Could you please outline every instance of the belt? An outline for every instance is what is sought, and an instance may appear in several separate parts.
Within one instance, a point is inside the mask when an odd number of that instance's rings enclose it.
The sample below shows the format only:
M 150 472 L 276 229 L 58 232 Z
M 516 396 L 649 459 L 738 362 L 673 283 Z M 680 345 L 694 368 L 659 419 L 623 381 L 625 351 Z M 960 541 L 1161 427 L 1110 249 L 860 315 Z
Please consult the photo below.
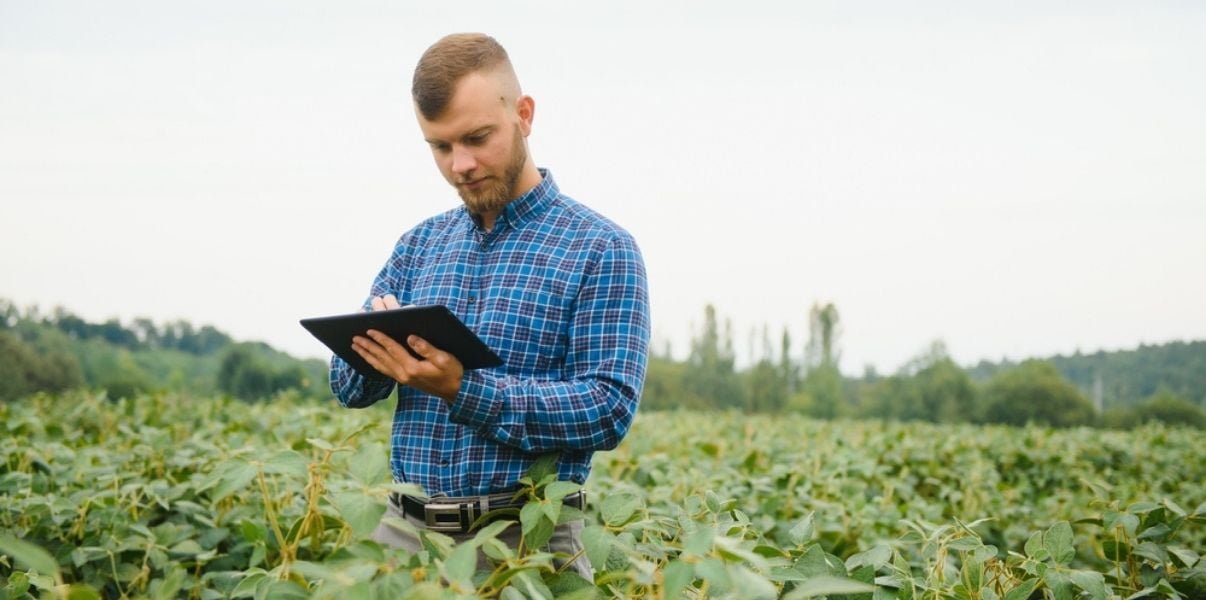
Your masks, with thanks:
M 513 501 L 509 495 L 494 502 L 489 496 L 462 499 L 444 498 L 434 498 L 426 502 L 408 495 L 392 493 L 389 500 L 406 515 L 422 520 L 429 530 L 448 533 L 466 533 L 472 531 L 475 521 L 487 513 L 503 509 L 521 509 L 527 501 Z M 563 498 L 563 504 L 580 509 L 585 508 L 585 492 L 580 490 Z M 489 515 L 480 525 L 503 519 L 518 520 L 518 514 L 503 512 Z

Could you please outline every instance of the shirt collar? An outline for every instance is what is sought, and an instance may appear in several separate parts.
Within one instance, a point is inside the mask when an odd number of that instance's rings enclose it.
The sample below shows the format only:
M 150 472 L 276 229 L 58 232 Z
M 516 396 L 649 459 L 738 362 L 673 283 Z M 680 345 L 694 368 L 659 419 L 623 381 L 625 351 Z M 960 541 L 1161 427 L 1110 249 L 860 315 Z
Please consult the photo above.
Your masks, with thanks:
M 550 171 L 544 168 L 537 169 L 541 175 L 541 181 L 530 190 L 507 204 L 496 220 L 495 226 L 496 230 L 499 222 L 504 222 L 511 228 L 516 229 L 521 228 L 524 224 L 537 216 L 549 207 L 560 194 L 559 188 Z M 477 227 L 477 219 L 471 217 L 470 222 L 471 227 Z

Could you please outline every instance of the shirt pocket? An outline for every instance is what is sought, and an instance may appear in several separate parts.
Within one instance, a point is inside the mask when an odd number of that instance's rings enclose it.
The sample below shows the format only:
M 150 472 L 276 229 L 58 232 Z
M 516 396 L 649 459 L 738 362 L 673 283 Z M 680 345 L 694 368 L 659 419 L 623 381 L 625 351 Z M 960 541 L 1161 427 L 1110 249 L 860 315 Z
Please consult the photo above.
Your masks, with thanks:
M 528 374 L 553 376 L 561 371 L 567 351 L 568 310 L 562 298 L 545 290 L 521 288 L 503 288 L 495 297 L 492 308 L 486 317 L 489 322 L 487 327 L 495 338 L 502 340 L 498 350 L 509 369 L 514 369 Z

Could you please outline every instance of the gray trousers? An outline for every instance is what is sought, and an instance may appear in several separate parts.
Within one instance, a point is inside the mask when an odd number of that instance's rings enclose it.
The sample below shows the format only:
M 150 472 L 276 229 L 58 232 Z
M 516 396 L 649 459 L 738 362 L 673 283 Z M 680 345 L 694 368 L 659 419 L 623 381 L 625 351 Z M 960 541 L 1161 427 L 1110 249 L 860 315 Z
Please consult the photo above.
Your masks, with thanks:
M 588 581 L 594 582 L 593 569 L 583 550 L 581 535 L 584 525 L 583 520 L 576 520 L 556 526 L 552 537 L 544 550 L 567 555 L 567 559 L 554 559 L 555 567 L 561 568 L 570 557 L 578 556 L 568 568 L 573 570 Z M 372 535 L 372 539 L 386 546 L 404 549 L 413 554 L 423 549 L 420 541 L 409 532 L 397 528 L 386 522 L 389 517 L 405 520 L 419 530 L 427 529 L 427 524 L 422 520 L 403 513 L 402 509 L 392 502 L 388 502 L 382 521 Z M 517 522 L 496 537 L 513 549 L 518 547 L 521 535 L 521 525 Z M 492 570 L 485 554 L 479 549 L 477 556 L 477 571 Z M 473 539 L 476 532 L 467 533 L 444 533 L 459 543 Z

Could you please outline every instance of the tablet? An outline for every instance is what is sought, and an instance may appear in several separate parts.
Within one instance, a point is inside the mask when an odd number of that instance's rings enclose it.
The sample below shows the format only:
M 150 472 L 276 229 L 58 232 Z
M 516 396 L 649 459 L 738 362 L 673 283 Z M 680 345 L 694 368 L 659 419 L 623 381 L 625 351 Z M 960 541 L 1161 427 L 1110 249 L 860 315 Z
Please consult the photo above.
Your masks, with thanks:
M 396 341 L 418 358 L 405 342 L 409 335 L 416 335 L 430 342 L 433 346 L 456 356 L 466 370 L 500 366 L 504 362 L 457 317 L 443 305 L 427 305 L 302 319 L 299 323 L 359 373 L 372 377 L 381 377 L 379 373 L 351 348 L 353 336 L 365 336 L 369 329 L 380 331 Z

